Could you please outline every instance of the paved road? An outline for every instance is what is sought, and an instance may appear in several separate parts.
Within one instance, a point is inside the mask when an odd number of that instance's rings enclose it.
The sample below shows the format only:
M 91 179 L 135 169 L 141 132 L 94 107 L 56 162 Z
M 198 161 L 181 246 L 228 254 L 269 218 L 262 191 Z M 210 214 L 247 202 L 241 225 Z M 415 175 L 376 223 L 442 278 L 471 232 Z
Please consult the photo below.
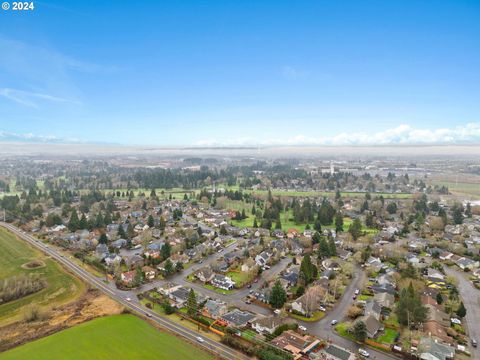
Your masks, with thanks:
M 142 286 L 133 293 L 136 294 L 161 286 L 168 282 L 172 282 L 187 287 L 192 288 L 197 292 L 207 297 L 218 299 L 227 303 L 232 306 L 258 314 L 267 315 L 273 314 L 273 310 L 254 304 L 246 304 L 245 299 L 250 290 L 259 290 L 264 282 L 268 281 L 277 277 L 279 273 L 283 271 L 292 260 L 287 257 L 281 260 L 269 269 L 263 272 L 257 283 L 252 283 L 251 289 L 246 287 L 224 295 L 213 290 L 207 289 L 198 283 L 193 283 L 186 280 L 187 276 L 193 273 L 202 267 L 210 265 L 218 259 L 230 252 L 235 251 L 237 245 L 233 243 L 220 253 L 215 253 L 206 258 L 201 264 L 196 263 L 186 270 L 176 274 L 166 280 L 155 280 Z
M 458 279 L 458 287 L 461 298 L 464 303 L 467 313 L 464 322 L 466 325 L 470 338 L 475 338 L 478 342 L 480 339 L 480 301 L 479 292 L 466 277 L 465 273 L 446 266 L 444 267 L 446 274 L 455 278 Z M 471 354 L 472 352 L 471 360 L 480 359 L 480 348 L 474 348 L 469 343 Z
M 125 293 L 115 288 L 110 284 L 106 284 L 103 278 L 97 278 L 72 261 L 62 255 L 55 250 L 10 224 L 0 222 L 0 226 L 4 227 L 16 234 L 16 235 L 42 251 L 56 260 L 83 280 L 97 288 L 104 293 L 120 303 L 133 312 L 142 315 L 149 314 L 151 320 L 155 322 L 159 325 L 221 356 L 226 359 L 250 359 L 247 356 L 207 337 L 203 337 L 204 342 L 201 343 L 196 340 L 200 333 L 184 327 L 168 319 L 161 317 L 154 312 L 141 306 L 136 297 L 132 297 L 131 301 L 127 301 Z
M 332 320 L 342 321 L 345 317 L 349 307 L 353 304 L 353 298 L 355 289 L 362 289 L 366 281 L 366 275 L 363 269 L 357 266 L 355 269 L 352 280 L 345 290 L 345 291 L 342 297 L 332 310 L 327 313 L 325 317 L 315 323 L 305 322 L 300 322 L 307 328 L 309 333 L 332 342 L 357 354 L 359 348 L 365 348 L 365 346 L 361 346 L 354 342 L 344 338 L 335 333 L 332 325 L 330 325 Z M 367 350 L 370 354 L 370 358 L 381 359 L 399 359 L 394 355 L 385 353 L 369 348 Z

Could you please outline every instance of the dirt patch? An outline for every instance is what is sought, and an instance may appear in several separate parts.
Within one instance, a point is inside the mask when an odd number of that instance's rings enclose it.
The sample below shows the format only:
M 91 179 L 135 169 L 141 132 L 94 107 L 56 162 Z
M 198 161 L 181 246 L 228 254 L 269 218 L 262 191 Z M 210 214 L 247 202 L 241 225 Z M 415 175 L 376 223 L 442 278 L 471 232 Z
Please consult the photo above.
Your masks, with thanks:
M 59 331 L 79 324 L 97 317 L 116 314 L 120 314 L 124 309 L 121 305 L 108 297 L 97 290 L 92 289 L 88 291 L 82 296 L 74 302 L 48 310 L 48 316 L 44 320 L 28 323 L 21 321 L 0 327 L 0 352 L 4 351 L 30 341 L 47 336 Z
M 39 260 L 37 259 L 21 265 L 21 268 L 29 270 L 37 269 L 45 267 L 47 265 L 41 260 Z

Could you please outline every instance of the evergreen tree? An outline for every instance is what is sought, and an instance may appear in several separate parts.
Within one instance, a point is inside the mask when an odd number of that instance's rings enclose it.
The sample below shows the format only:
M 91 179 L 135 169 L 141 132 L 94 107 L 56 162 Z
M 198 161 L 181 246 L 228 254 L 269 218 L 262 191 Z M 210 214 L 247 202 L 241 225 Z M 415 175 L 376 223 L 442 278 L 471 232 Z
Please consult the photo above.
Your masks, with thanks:
M 197 315 L 197 309 L 198 305 L 196 295 L 193 289 L 190 289 L 187 300 L 187 312 L 189 316 L 194 317 Z
M 148 217 L 147 221 L 147 225 L 151 228 L 155 227 L 153 226 L 155 225 L 153 216 L 150 214 Z
M 442 294 L 439 292 L 436 296 L 436 300 L 439 305 L 441 305 L 443 302 L 444 301 L 443 298 Z
M 99 243 L 102 244 L 107 244 L 108 240 L 107 236 L 106 234 L 102 232 L 99 238 Z
M 300 268 L 300 273 L 303 274 L 303 277 L 305 281 L 305 285 L 307 285 L 311 283 L 315 278 L 315 274 L 316 274 L 318 270 L 316 269 L 315 265 L 312 264 L 310 256 L 308 254 L 303 257 Z
M 169 258 L 171 254 L 171 245 L 167 242 L 165 242 L 161 249 L 161 255 L 164 260 Z
M 406 288 L 403 288 L 400 292 L 399 300 L 395 309 L 395 313 L 400 324 L 404 326 L 416 326 L 422 323 L 426 320 L 428 313 L 428 309 L 422 303 L 419 294 L 414 291 L 412 283 Z
M 320 243 L 320 242 L 322 238 L 322 237 L 318 231 L 316 231 L 312 237 L 312 241 L 314 245 L 315 244 Z
M 129 223 L 127 227 L 127 233 L 126 231 L 127 239 L 130 240 L 134 237 L 135 232 L 134 234 L 134 229 L 131 223 Z
M 164 218 L 163 217 L 162 215 L 159 220 L 159 228 L 160 230 L 164 230 L 166 226 L 166 223 Z
M 359 219 L 357 218 L 350 224 L 349 228 L 349 232 L 352 236 L 355 242 L 361 235 L 361 232 L 362 226 Z
M 175 271 L 172 261 L 169 259 L 167 259 L 164 266 L 164 273 L 167 277 L 174 273 Z
M 454 224 L 462 224 L 463 222 L 463 216 L 462 209 L 461 205 L 457 204 L 453 206 L 452 212 L 453 220 Z
M 461 317 L 459 318 L 464 318 L 466 315 L 467 311 L 465 307 L 463 302 L 461 302 L 457 310 L 456 311 L 457 316 Z
M 118 226 L 117 236 L 122 239 L 125 239 L 127 236 L 124 229 L 123 224 L 120 224 L 119 228 Z
M 175 266 L 177 272 L 179 272 L 183 270 L 184 268 L 184 266 L 182 262 L 180 261 L 178 261 Z
M 255 228 L 259 228 L 258 227 L 257 219 L 255 218 L 253 223 L 253 227 Z
M 285 291 L 278 280 L 277 280 L 271 290 L 269 298 L 269 302 L 272 307 L 276 309 L 282 308 L 287 299 L 287 295 Z
M 80 229 L 80 223 L 77 212 L 74 208 L 74 210 L 72 210 L 68 227 L 70 231 L 74 232 L 79 229 Z
M 395 214 L 397 211 L 397 204 L 394 202 L 390 202 L 387 206 L 387 208 L 386 208 L 389 214 Z
M 344 230 L 343 227 L 344 223 L 343 219 L 343 215 L 339 212 L 337 212 L 337 214 L 335 218 L 335 229 L 338 234 Z
M 360 321 L 356 321 L 353 328 L 353 334 L 356 340 L 360 342 L 364 342 L 366 340 L 367 336 L 367 329 L 366 324 L 362 321 L 358 320 Z
M 328 245 L 325 239 L 324 238 L 321 238 L 320 242 L 319 240 L 318 254 L 318 256 L 321 260 L 330 256 L 330 250 Z
M 328 242 L 330 252 L 330 256 L 336 256 L 337 254 L 336 246 L 334 241 L 333 237 L 330 237 L 329 240 L 329 244 Z

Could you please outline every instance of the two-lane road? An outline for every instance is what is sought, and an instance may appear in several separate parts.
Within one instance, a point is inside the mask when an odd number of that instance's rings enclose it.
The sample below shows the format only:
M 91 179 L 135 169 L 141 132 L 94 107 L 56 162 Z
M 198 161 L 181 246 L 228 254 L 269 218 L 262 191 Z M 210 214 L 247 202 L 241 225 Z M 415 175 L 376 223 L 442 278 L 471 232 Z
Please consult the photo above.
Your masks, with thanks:
M 142 315 L 148 314 L 149 318 L 159 325 L 180 336 L 205 348 L 209 351 L 217 354 L 226 359 L 250 359 L 247 356 L 218 342 L 206 337 L 203 338 L 203 342 L 198 342 L 197 339 L 200 333 L 184 327 L 168 319 L 163 318 L 151 310 L 141 307 L 136 298 L 132 298 L 131 301 L 127 301 L 123 292 L 111 287 L 105 283 L 103 278 L 97 278 L 72 261 L 62 255 L 52 248 L 14 226 L 7 223 L 0 222 L 0 226 L 9 230 L 19 237 L 53 258 L 86 282 L 97 288 L 135 313 Z
M 447 275 L 454 277 L 458 280 L 458 287 L 461 298 L 467 311 L 465 319 L 463 320 L 467 327 L 470 338 L 476 339 L 478 342 L 480 339 L 480 299 L 479 292 L 466 277 L 465 273 L 458 271 L 447 266 L 443 267 Z M 470 346 L 471 356 L 471 360 L 480 360 L 480 349 Z

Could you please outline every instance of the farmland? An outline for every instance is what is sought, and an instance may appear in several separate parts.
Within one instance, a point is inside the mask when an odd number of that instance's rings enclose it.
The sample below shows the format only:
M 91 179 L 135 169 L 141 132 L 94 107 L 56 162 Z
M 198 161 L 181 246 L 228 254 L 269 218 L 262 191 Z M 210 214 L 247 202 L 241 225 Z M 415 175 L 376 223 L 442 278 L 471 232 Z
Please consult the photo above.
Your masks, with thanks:
M 47 282 L 47 286 L 40 291 L 13 301 L 0 305 L 0 321 L 5 322 L 6 320 L 10 321 L 17 320 L 21 317 L 21 308 L 26 305 L 34 303 L 41 306 L 48 306 L 64 304 L 74 299 L 84 292 L 85 286 L 80 280 L 72 276 L 62 269 L 58 264 L 41 253 L 33 249 L 10 233 L 0 228 L 0 279 L 3 279 L 22 274 L 37 274 Z M 36 268 L 29 269 L 24 265 L 33 261 L 36 261 L 42 265 Z
M 0 354 L 0 360 L 28 359 L 32 360 L 48 358 L 52 360 L 61 359 L 115 359 L 119 360 L 136 359 L 170 359 L 175 358 L 189 360 L 203 360 L 212 359 L 209 355 L 190 344 L 182 341 L 167 333 L 161 332 L 142 320 L 132 315 L 116 315 L 95 319 L 90 321 Z

